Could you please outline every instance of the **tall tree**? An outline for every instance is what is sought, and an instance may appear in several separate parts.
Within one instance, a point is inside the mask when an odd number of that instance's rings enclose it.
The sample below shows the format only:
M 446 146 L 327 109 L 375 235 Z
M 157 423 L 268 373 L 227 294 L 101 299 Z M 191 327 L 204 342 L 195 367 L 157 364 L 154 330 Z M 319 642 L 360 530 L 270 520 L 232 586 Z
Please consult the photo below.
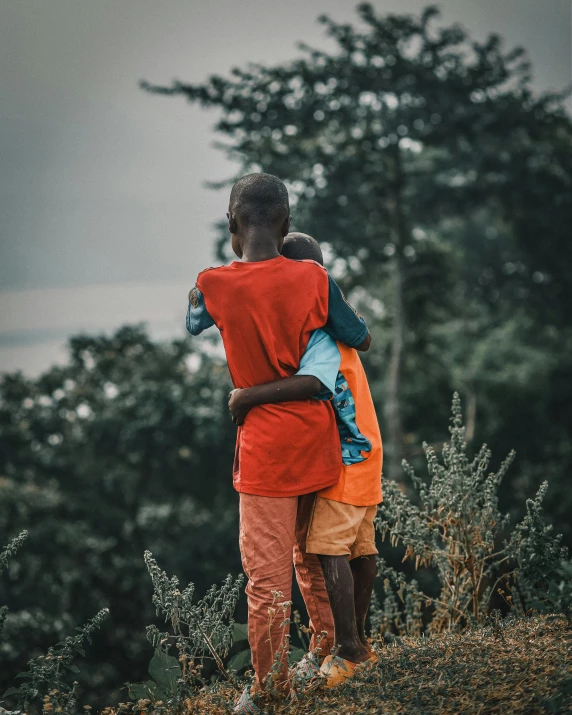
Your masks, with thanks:
M 360 27 L 320 18 L 329 36 L 337 42 L 337 50 L 330 53 L 302 46 L 302 58 L 273 68 L 255 64 L 233 71 L 229 77 L 214 76 L 200 84 L 175 82 L 169 87 L 141 84 L 151 92 L 180 96 L 223 112 L 215 128 L 230 141 L 222 147 L 241 164 L 241 172 L 261 170 L 282 176 L 290 185 L 296 228 L 313 234 L 332 247 L 337 270 L 349 288 L 357 284 L 367 288 L 370 298 L 382 298 L 392 322 L 383 394 L 385 444 L 388 456 L 385 472 L 399 479 L 403 440 L 403 371 L 406 345 L 423 329 L 411 294 L 422 292 L 430 304 L 442 280 L 433 268 L 443 262 L 453 265 L 473 227 L 485 223 L 502 225 L 501 237 L 526 268 L 515 276 L 505 276 L 497 265 L 493 276 L 514 287 L 518 278 L 528 301 L 534 293 L 543 302 L 542 282 L 563 275 L 564 266 L 570 269 L 570 252 L 565 250 L 566 228 L 572 221 L 569 181 L 572 163 L 571 126 L 558 95 L 535 97 L 530 86 L 530 67 L 522 49 L 505 50 L 497 34 L 477 43 L 459 26 L 436 27 L 437 9 L 429 6 L 418 18 L 406 15 L 378 16 L 369 3 L 358 5 Z M 549 251 L 534 242 L 534 232 L 550 223 Z M 559 217 L 543 223 L 539 209 L 544 200 Z M 475 267 L 463 263 L 458 271 L 491 271 L 485 260 Z M 570 289 L 559 286 L 553 299 L 570 302 Z M 475 288 L 486 286 L 497 301 L 498 291 L 490 277 Z M 462 262 L 470 253 L 462 250 Z

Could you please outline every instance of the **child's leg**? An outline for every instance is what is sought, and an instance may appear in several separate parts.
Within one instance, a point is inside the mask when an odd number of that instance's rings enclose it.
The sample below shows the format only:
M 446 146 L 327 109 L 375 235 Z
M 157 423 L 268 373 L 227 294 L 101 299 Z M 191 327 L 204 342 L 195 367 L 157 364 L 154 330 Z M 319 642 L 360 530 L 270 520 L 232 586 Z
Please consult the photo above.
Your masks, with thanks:
M 307 543 L 307 552 L 319 554 L 333 615 L 335 627 L 335 643 L 340 657 L 354 663 L 364 662 L 371 654 L 361 639 L 356 617 L 355 584 L 349 559 L 354 556 L 376 553 L 375 544 L 371 545 L 371 535 L 361 527 L 366 515 L 370 516 L 371 526 L 373 530 L 373 518 L 369 507 L 357 507 L 317 497 L 309 528 Z M 359 587 L 360 599 L 360 619 L 364 618 L 363 613 L 363 587 L 360 579 Z
M 359 663 L 369 659 L 370 651 L 360 640 L 357 627 L 354 597 L 354 582 L 351 568 L 347 555 L 335 556 L 320 555 L 319 558 L 322 565 L 326 585 L 334 618 L 335 630 L 335 642 L 338 647 L 337 656 L 353 663 Z
M 310 618 L 309 626 L 311 633 L 310 648 L 312 652 L 319 646 L 321 657 L 328 655 L 334 643 L 334 623 L 323 572 L 318 556 L 314 554 L 307 554 L 306 545 L 308 528 L 315 500 L 315 493 L 299 497 L 296 527 L 296 543 L 294 549 L 294 562 L 297 580 Z M 327 636 L 320 637 L 323 631 L 327 632 Z
M 351 547 L 350 563 L 354 581 L 354 599 L 357 630 L 360 640 L 369 648 L 365 631 L 365 624 L 373 590 L 374 583 L 377 572 L 377 549 L 375 543 L 375 533 L 374 520 L 378 506 L 370 506 L 367 510 L 358 530 L 355 543 Z
M 248 601 L 248 632 L 254 670 L 258 681 L 262 685 L 274 662 L 275 654 L 283 646 L 283 638 L 290 630 L 281 626 L 282 621 L 291 614 L 289 606 L 285 613 L 274 606 L 276 611 L 271 624 L 269 610 L 273 605 L 273 591 L 280 591 L 284 596 L 277 601 L 289 601 L 291 597 L 292 575 L 292 556 L 294 544 L 298 497 L 272 498 L 240 493 L 240 547 L 243 567 L 248 579 L 246 590 Z M 283 677 L 287 676 L 287 651 L 284 658 Z
M 368 555 L 355 558 L 349 562 L 352 572 L 354 584 L 354 598 L 357 633 L 362 643 L 368 647 L 367 637 L 365 633 L 365 624 L 373 590 L 373 586 L 377 571 L 377 560 L 375 555 Z

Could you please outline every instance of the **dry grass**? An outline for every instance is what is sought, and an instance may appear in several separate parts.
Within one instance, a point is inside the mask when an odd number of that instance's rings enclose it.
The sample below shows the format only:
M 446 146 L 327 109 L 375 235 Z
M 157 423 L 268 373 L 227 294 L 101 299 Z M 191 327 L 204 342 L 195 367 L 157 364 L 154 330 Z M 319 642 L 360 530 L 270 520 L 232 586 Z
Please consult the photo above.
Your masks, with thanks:
M 274 715 L 300 715 L 328 713 L 340 715 L 361 714 L 389 715 L 393 713 L 424 714 L 501 714 L 572 713 L 572 631 L 563 617 L 551 616 L 502 622 L 459 635 L 449 634 L 435 636 L 430 639 L 404 638 L 393 644 L 382 646 L 380 664 L 366 676 L 331 691 L 318 691 L 295 703 L 280 703 L 269 707 L 267 713 Z M 236 695 L 230 687 L 222 686 L 217 693 L 204 694 L 186 702 L 187 712 L 199 715 L 221 715 L 228 712 Z

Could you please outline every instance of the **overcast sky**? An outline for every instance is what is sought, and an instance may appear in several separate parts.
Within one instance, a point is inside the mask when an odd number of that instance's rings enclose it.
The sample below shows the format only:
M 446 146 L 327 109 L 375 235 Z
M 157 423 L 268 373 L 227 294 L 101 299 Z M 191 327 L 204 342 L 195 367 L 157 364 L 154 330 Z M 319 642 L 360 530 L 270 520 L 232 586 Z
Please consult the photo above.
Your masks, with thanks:
M 138 79 L 167 84 L 174 78 L 196 82 L 252 60 L 271 64 L 298 56 L 297 40 L 325 48 L 331 46 L 315 19 L 324 12 L 341 21 L 354 20 L 353 2 L 346 0 L 162 0 L 35 0 L 0 0 L 0 371 L 18 369 L 34 374 L 65 357 L 65 339 L 78 330 L 108 331 L 126 322 L 148 321 L 154 337 L 183 335 L 187 292 L 198 271 L 212 262 L 215 221 L 226 213 L 227 193 L 207 190 L 203 182 L 231 177 L 237 169 L 212 145 L 215 114 L 189 105 L 183 99 L 152 96 L 138 90 Z M 562 88 L 571 82 L 571 4 L 567 0 L 447 0 L 440 3 L 444 22 L 461 22 L 475 36 L 482 39 L 490 30 L 502 34 L 510 45 L 522 44 L 531 56 L 538 90 Z M 373 4 L 382 12 L 417 12 L 428 3 L 412 0 L 376 0 Z

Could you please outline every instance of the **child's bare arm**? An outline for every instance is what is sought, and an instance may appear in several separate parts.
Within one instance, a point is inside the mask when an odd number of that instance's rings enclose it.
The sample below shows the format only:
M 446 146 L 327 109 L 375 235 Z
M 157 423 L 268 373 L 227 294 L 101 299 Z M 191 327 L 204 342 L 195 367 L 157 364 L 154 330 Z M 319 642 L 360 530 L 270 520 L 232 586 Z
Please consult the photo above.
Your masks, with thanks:
M 369 331 L 366 337 L 359 345 L 355 346 L 355 350 L 362 352 L 367 352 L 368 351 L 372 341 L 372 339 L 370 334 Z
M 305 400 L 320 392 L 322 385 L 319 379 L 311 375 L 296 375 L 291 377 L 253 387 L 233 390 L 229 396 L 229 408 L 233 420 L 237 425 L 242 425 L 247 414 L 253 407 L 265 404 L 301 400 Z

